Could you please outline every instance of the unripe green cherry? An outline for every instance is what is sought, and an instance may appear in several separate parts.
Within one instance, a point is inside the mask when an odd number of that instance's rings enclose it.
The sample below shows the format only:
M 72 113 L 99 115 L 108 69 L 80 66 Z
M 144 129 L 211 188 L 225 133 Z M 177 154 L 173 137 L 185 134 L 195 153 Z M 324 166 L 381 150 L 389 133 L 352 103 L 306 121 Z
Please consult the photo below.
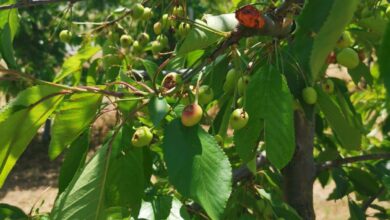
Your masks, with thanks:
M 225 80 L 223 87 L 223 90 L 226 92 L 228 92 L 234 89 L 237 79 L 239 76 L 238 72 L 233 68 L 234 69 L 230 69 L 227 74 Z
M 120 43 L 122 48 L 127 48 L 132 45 L 133 41 L 134 41 L 132 37 L 129 35 L 125 35 L 127 34 L 123 35 L 120 38 Z
M 356 68 L 359 64 L 360 62 L 359 57 L 356 51 L 350 48 L 345 48 L 338 53 L 336 58 L 338 63 L 343 66 L 347 67 L 348 69 L 352 69 Z
M 303 89 L 302 93 L 302 97 L 305 102 L 310 105 L 315 104 L 317 101 L 317 94 L 316 90 L 312 87 L 307 87 Z
M 131 141 L 133 146 L 138 147 L 143 147 L 148 145 L 151 143 L 153 136 L 153 135 L 149 128 L 145 126 L 142 126 L 137 129 L 133 135 L 132 139 Z
M 144 10 L 142 17 L 143 20 L 147 20 L 151 19 L 153 14 L 151 8 L 147 7 L 145 7 Z
M 135 4 L 132 9 L 132 15 L 133 19 L 138 19 L 142 17 L 144 13 L 144 9 L 145 9 L 143 5 L 138 3 L 139 4 Z
M 162 91 L 164 94 L 168 94 L 174 92 L 178 86 L 178 85 L 182 83 L 182 76 L 179 74 L 174 72 L 170 72 L 172 73 L 169 73 L 163 78 L 161 86 L 162 87 Z
M 60 40 L 65 43 L 67 43 L 71 40 L 72 36 L 72 33 L 68 30 L 62 30 L 59 35 Z
M 158 41 L 153 41 L 151 44 L 151 49 L 153 54 L 157 54 L 162 51 L 163 48 L 162 44 Z
M 140 41 L 135 40 L 137 41 L 134 41 L 132 47 L 134 52 L 139 53 L 141 53 L 143 50 L 143 48 L 139 42 Z
M 199 123 L 202 117 L 203 113 L 201 106 L 195 103 L 192 104 L 188 105 L 184 108 L 184 109 L 182 113 L 181 121 L 184 126 L 190 127 L 195 125 Z
M 156 22 L 153 26 L 154 33 L 157 35 L 161 34 L 162 30 L 162 26 L 161 22 Z
M 323 82 L 322 83 L 322 87 L 323 91 L 329 94 L 333 93 L 334 91 L 334 83 L 331 79 L 327 79 Z
M 179 25 L 178 29 L 178 33 L 181 37 L 185 37 L 188 33 L 189 32 L 191 27 L 190 28 L 190 24 L 182 22 Z
M 229 123 L 232 129 L 237 130 L 241 129 L 246 126 L 247 122 L 248 124 L 249 117 L 248 113 L 243 110 L 243 108 L 238 108 L 233 111 L 230 117 Z
M 182 6 L 180 5 L 176 6 L 173 8 L 172 14 L 175 16 L 182 17 L 184 17 L 184 10 Z
M 239 78 L 237 85 L 238 94 L 241 95 L 243 95 L 244 91 L 247 87 L 248 83 L 249 85 L 250 77 L 246 75 L 244 76 Z
M 158 35 L 156 39 L 156 40 L 160 42 L 163 47 L 166 48 L 168 45 L 169 41 L 167 36 L 162 34 L 160 35 Z
M 198 101 L 201 105 L 210 103 L 213 99 L 214 97 L 214 93 L 212 88 L 207 85 L 203 85 L 199 87 Z
M 141 45 L 145 45 L 150 41 L 150 37 L 149 34 L 146 33 L 146 32 L 142 32 L 144 33 L 139 34 L 137 40 L 138 38 L 138 40 Z
M 161 20 L 162 30 L 166 31 L 168 29 L 170 25 L 170 19 L 168 14 L 163 14 Z

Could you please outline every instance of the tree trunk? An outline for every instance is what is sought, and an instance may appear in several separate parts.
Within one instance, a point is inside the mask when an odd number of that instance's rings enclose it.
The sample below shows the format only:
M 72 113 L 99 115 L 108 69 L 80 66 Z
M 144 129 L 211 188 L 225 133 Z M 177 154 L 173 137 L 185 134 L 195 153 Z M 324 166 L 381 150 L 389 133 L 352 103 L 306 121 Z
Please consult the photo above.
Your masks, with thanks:
M 314 131 L 314 112 L 309 115 L 306 115 L 302 112 L 296 111 L 294 117 L 296 144 L 296 149 L 293 158 L 287 166 L 283 169 L 284 183 L 284 195 L 288 204 L 294 208 L 303 219 L 308 220 L 315 220 L 315 214 L 313 206 L 313 186 L 315 174 L 315 167 L 313 155 Z

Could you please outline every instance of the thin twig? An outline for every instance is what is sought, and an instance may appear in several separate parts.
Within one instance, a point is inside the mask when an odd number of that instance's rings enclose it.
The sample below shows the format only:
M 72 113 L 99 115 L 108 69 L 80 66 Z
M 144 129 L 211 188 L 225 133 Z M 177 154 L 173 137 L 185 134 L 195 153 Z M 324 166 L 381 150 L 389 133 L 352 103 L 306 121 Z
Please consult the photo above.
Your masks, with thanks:
M 144 96 L 148 94 L 148 93 L 145 92 L 138 89 L 130 84 L 126 82 L 120 81 L 117 81 L 109 83 L 108 82 L 107 86 L 118 85 L 123 85 L 133 91 L 135 95 L 139 95 Z
M 92 33 L 96 32 L 100 32 L 99 31 L 115 24 L 119 21 L 123 20 L 125 18 L 133 13 L 132 10 L 127 10 L 125 13 L 116 19 L 109 21 L 105 22 L 100 26 L 96 28 L 91 31 Z
M 55 87 L 60 88 L 74 92 L 100 93 L 101 94 L 121 98 L 129 94 L 122 92 L 118 92 L 107 90 L 101 89 L 96 87 L 88 86 L 80 86 L 76 87 L 68 86 L 64 85 L 37 79 L 30 75 L 13 70 L 4 69 L 0 69 L 0 72 L 24 79 L 32 81 L 34 83 L 38 84 L 51 86 Z M 129 93 L 130 95 L 134 95 L 134 93 Z

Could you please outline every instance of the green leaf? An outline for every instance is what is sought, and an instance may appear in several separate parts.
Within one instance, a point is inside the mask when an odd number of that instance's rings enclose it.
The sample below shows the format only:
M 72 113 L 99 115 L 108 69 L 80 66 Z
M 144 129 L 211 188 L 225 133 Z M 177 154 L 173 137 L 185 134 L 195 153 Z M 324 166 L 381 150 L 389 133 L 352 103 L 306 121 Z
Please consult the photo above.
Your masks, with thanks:
M 84 46 L 80 48 L 78 52 L 74 55 L 65 60 L 65 61 L 62 66 L 61 72 L 55 77 L 54 82 L 58 82 L 60 81 L 69 75 L 81 70 L 82 66 L 83 63 L 88 60 L 99 51 L 102 49 L 98 46 L 84 45 Z
M 130 114 L 130 112 L 136 108 L 139 102 L 139 100 L 130 100 L 121 99 L 118 103 L 118 108 L 124 115 L 129 114 Z
M 186 57 L 187 66 L 191 66 L 195 64 L 199 59 L 201 59 L 205 52 L 204 50 L 194 50 L 196 51 L 189 52 Z
M 223 92 L 223 85 L 225 81 L 226 75 L 229 70 L 229 60 L 228 56 L 224 56 L 220 59 L 217 59 L 213 64 L 211 68 L 210 73 L 208 76 L 210 78 L 209 81 L 210 86 L 213 90 L 214 94 L 216 98 L 220 96 Z
M 163 219 L 176 220 L 191 219 L 184 206 L 179 200 L 173 197 L 162 195 L 164 196 L 159 196 L 151 201 L 145 201 L 142 203 L 142 207 L 139 214 L 138 219 L 157 220 Z
M 348 72 L 356 86 L 360 82 L 362 77 L 366 80 L 367 84 L 372 85 L 373 85 L 373 78 L 371 74 L 370 73 L 370 69 L 362 62 L 360 62 L 358 66 L 356 68 L 352 69 L 348 69 Z
M 118 140 L 113 142 L 113 146 L 107 178 L 106 191 L 106 206 L 118 206 L 125 207 L 131 211 L 132 216 L 137 216 L 142 202 L 142 198 L 144 194 L 145 183 L 143 149 L 139 148 L 130 147 L 131 143 L 131 127 L 126 125 L 118 135 Z
M 13 220 L 28 220 L 29 218 L 20 208 L 7 204 L 0 203 L 0 219 L 8 220 L 6 219 Z
M 205 18 L 207 25 L 213 29 L 220 31 L 227 32 L 234 30 L 237 26 L 239 22 L 238 21 L 235 16 L 235 13 L 231 13 L 227 14 L 224 14 L 212 16 L 213 15 L 206 15 Z
M 200 203 L 212 219 L 219 219 L 223 212 L 231 192 L 232 170 L 231 166 L 227 157 L 219 147 L 217 143 L 213 137 L 205 132 L 200 126 L 184 127 L 181 123 L 179 119 L 175 119 L 166 127 L 163 144 L 164 156 L 167 166 L 170 181 L 183 196 L 191 198 Z
M 119 206 L 124 207 L 137 215 L 136 209 L 139 209 L 144 189 L 144 185 L 142 149 L 129 149 L 130 143 L 129 132 L 125 129 L 112 137 L 102 148 L 98 150 L 94 157 L 79 171 L 62 194 L 57 199 L 51 214 L 51 219 L 59 219 L 63 220 L 72 219 L 100 219 L 104 216 L 110 213 L 108 209 Z
M 286 82 L 281 74 L 273 66 L 267 66 L 261 68 L 255 72 L 247 88 L 246 94 L 248 94 L 245 108 L 249 115 L 250 120 L 245 127 L 235 132 L 234 139 L 239 155 L 246 163 L 255 156 L 254 152 L 258 144 L 260 136 L 260 132 L 264 129 L 267 159 L 278 168 L 283 168 L 292 158 L 295 148 L 294 124 L 293 121 L 292 97 Z
M 382 178 L 382 182 L 384 187 L 389 191 L 390 191 L 390 176 L 388 175 L 384 175 Z
M 180 46 L 177 51 L 177 55 L 183 55 L 191 51 L 203 49 L 215 43 L 223 37 L 209 30 L 204 28 L 196 27 L 191 30 L 184 40 L 184 41 Z M 235 17 L 234 12 L 229 14 L 225 14 L 213 16 L 209 15 L 205 15 L 204 21 L 196 20 L 199 25 L 205 26 L 212 30 L 219 32 L 228 32 L 233 30 L 238 25 L 238 21 Z
M 379 189 L 379 185 L 374 176 L 373 176 L 369 173 L 358 168 L 349 168 L 352 169 L 348 172 L 348 176 L 352 183 L 356 191 L 361 194 L 367 196 L 372 196 L 378 193 Z
M 179 47 L 177 51 L 177 55 L 180 56 L 188 53 L 192 51 L 197 50 L 203 49 L 215 43 L 222 37 L 208 30 L 202 29 L 197 27 L 190 30 L 190 31 L 184 40 L 184 41 Z M 195 21 L 201 25 L 206 26 L 208 25 L 202 21 L 198 20 Z
M 302 220 L 302 219 L 296 211 L 297 210 L 295 210 L 287 204 L 282 202 L 275 202 L 274 200 L 273 209 L 276 215 L 280 218 L 291 220 Z
M 16 9 L 11 9 L 9 10 L 1 10 L 0 13 L 0 54 L 4 59 L 9 67 L 11 68 L 15 68 L 17 67 L 14 55 L 13 46 L 13 41 L 17 32 L 19 28 L 19 21 L 18 10 Z M 16 3 L 16 0 L 7 0 L 9 1 L 4 1 L 1 3 L 7 4 L 11 4 Z
M 56 158 L 59 154 L 79 136 L 88 127 L 95 117 L 97 111 L 100 105 L 102 99 L 102 95 L 98 94 L 88 93 L 77 93 L 70 96 L 69 100 L 65 101 L 60 108 L 55 117 L 52 130 L 52 137 L 49 148 L 49 157 L 52 159 Z
M 360 148 L 361 142 L 361 133 L 358 127 L 356 127 L 353 121 L 348 120 L 348 116 L 343 113 L 347 111 L 342 111 L 341 107 L 328 95 L 324 93 L 321 89 L 317 89 L 318 97 L 318 102 L 319 106 L 325 117 L 329 123 L 333 131 L 340 142 L 342 147 L 349 150 L 356 150 Z
M 11 31 L 11 35 L 12 42 L 19 28 L 19 22 L 18 9 L 16 8 L 12 9 L 6 10 L 1 10 L 0 13 L 0 29 L 3 29 L 7 22 L 10 27 Z M 16 0 L 3 0 L 2 3 L 3 4 L 11 4 L 16 3 Z
M 0 51 L 2 56 L 6 62 L 8 66 L 9 67 L 14 69 L 17 68 L 16 59 L 15 61 L 13 46 L 12 40 L 13 41 L 11 34 L 11 29 L 8 23 L 7 23 L 1 31 L 0 42 Z
M 78 173 L 66 189 L 57 199 L 51 213 L 50 219 L 57 220 L 88 219 L 97 220 L 102 215 L 104 208 L 104 190 L 106 185 L 108 168 L 108 158 L 110 157 L 108 149 L 108 145 L 105 145 L 99 149 L 92 159 L 88 162 L 81 172 Z
M 89 147 L 89 132 L 85 132 L 75 140 L 69 148 L 65 155 L 63 163 L 60 170 L 58 188 L 59 186 L 59 194 L 61 194 L 67 187 L 77 172 L 77 171 L 81 169 L 84 165 Z
M 149 113 L 154 126 L 159 126 L 160 122 L 161 122 L 169 111 L 170 109 L 170 107 L 167 102 L 165 98 L 163 98 L 153 97 L 150 102 L 148 106 L 149 110 Z
M 52 113 L 56 108 L 58 104 L 62 101 L 63 97 L 58 95 L 51 98 L 44 99 L 28 108 L 16 112 L 12 114 L 6 119 L 0 123 L 0 163 L 0 187 L 2 186 L 8 174 L 28 145 L 40 127 Z
M 375 14 L 369 17 L 360 19 L 358 22 L 359 25 L 365 28 L 370 29 L 370 32 L 372 32 L 378 35 L 379 36 L 383 36 L 385 31 L 388 20 L 389 19 L 386 19 L 378 13 L 379 14 Z
M 110 207 L 104 210 L 103 217 L 100 219 L 109 220 L 126 220 L 130 219 L 131 214 L 129 210 L 123 207 L 117 206 L 115 207 Z
M 221 97 L 218 101 L 218 105 L 220 109 L 218 113 L 218 114 L 213 122 L 213 129 L 215 129 L 222 138 L 226 138 L 227 133 L 229 126 L 229 122 L 232 111 L 233 111 L 231 106 L 234 100 L 233 99 L 230 95 L 226 95 Z
M 263 189 L 259 189 L 258 192 L 264 200 L 266 200 L 270 202 L 273 210 L 277 217 L 284 219 L 293 220 L 300 220 L 302 219 L 295 210 L 279 198 L 272 193 L 269 193 Z M 265 203 L 266 207 L 268 206 L 267 202 L 266 204 Z
M 61 91 L 62 89 L 54 87 L 43 85 L 38 85 L 40 86 L 36 86 L 30 87 L 22 91 L 18 94 L 16 98 L 12 99 L 11 102 L 9 102 L 7 106 L 0 110 L 0 123 L 5 120 L 9 117 L 15 112 L 26 108 L 42 99 L 42 98 L 53 94 Z
M 339 168 L 334 168 L 336 169 L 332 169 L 332 177 L 336 185 L 336 187 L 330 195 L 329 194 L 328 200 L 332 200 L 331 199 L 335 200 L 340 199 L 346 195 L 347 195 L 348 190 L 349 186 L 349 181 L 347 177 L 347 175 L 343 169 Z
M 380 74 L 383 80 L 387 93 L 387 99 L 390 104 L 390 64 L 389 60 L 390 54 L 390 21 L 387 26 L 386 30 L 380 50 L 378 54 L 378 61 L 380 68 Z M 389 103 L 388 106 L 390 106 Z
M 307 73 L 311 73 L 311 79 L 316 81 L 320 76 L 320 71 L 325 63 L 327 55 L 332 51 L 343 31 L 352 18 L 359 2 L 358 0 L 330 0 L 326 1 L 318 0 L 313 0 L 306 2 L 305 6 L 297 21 L 298 27 L 294 44 L 294 49 L 299 61 L 303 68 Z
M 365 220 L 366 218 L 364 211 L 354 202 L 355 201 L 350 200 L 348 201 L 348 205 L 350 213 L 350 220 Z
M 156 73 L 158 69 L 158 65 L 155 63 L 149 60 L 142 60 L 142 63 L 145 68 L 148 75 L 150 79 L 154 79 L 153 78 Z

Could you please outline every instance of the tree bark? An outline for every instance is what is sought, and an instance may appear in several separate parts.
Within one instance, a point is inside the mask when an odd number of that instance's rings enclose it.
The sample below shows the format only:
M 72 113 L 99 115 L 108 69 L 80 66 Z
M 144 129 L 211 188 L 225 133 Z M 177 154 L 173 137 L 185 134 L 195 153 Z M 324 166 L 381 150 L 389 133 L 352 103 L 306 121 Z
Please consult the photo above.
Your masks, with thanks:
M 304 112 L 296 111 L 294 117 L 296 144 L 296 149 L 293 158 L 287 166 L 283 169 L 284 183 L 284 193 L 285 199 L 289 205 L 293 207 L 304 220 L 315 220 L 315 214 L 313 206 L 313 186 L 315 174 L 315 165 L 313 155 L 314 133 L 314 112 L 305 115 Z

